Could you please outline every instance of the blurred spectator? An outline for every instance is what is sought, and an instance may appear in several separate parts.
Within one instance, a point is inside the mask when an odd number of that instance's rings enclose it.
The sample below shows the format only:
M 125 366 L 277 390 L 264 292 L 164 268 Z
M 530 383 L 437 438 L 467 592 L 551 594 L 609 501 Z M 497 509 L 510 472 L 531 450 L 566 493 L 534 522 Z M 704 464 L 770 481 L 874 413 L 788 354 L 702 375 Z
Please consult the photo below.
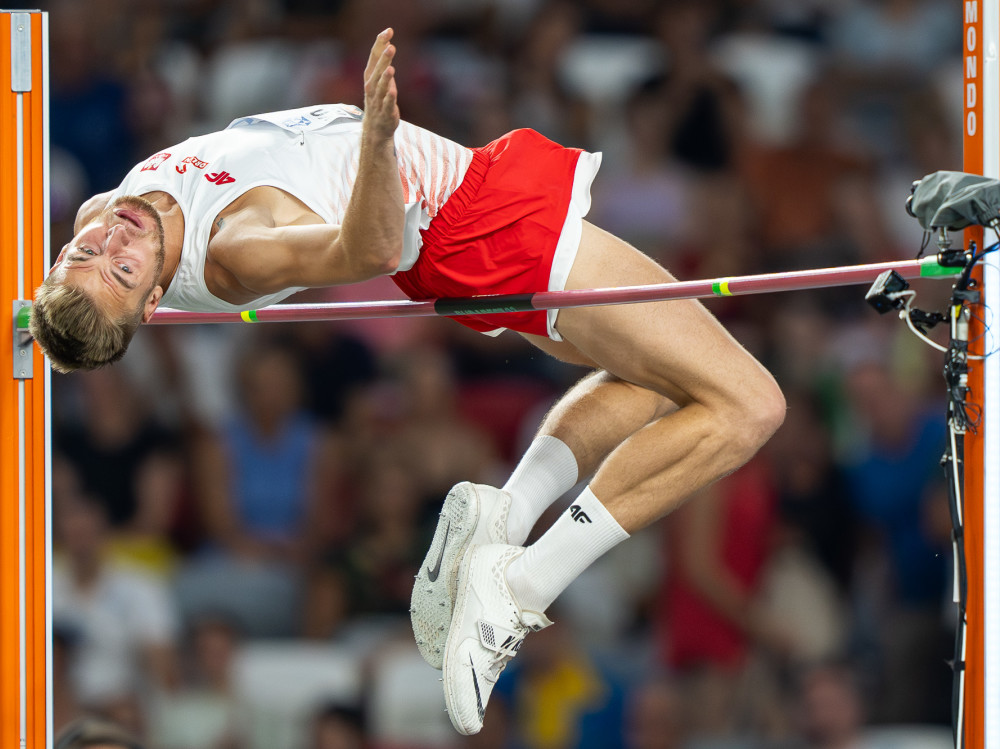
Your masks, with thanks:
M 865 719 L 864 702 L 856 676 L 847 664 L 826 663 L 808 669 L 798 678 L 797 721 L 802 742 L 795 745 L 804 749 L 858 749 L 869 745 L 864 738 L 864 723 Z
M 721 4 L 696 0 L 679 0 L 662 6 L 655 20 L 655 32 L 665 46 L 670 66 L 661 94 L 670 102 L 668 126 L 665 131 L 669 152 L 674 160 L 689 168 L 710 172 L 727 169 L 733 165 L 736 150 L 743 128 L 738 118 L 743 110 L 735 83 L 723 73 L 707 53 L 710 40 L 722 11 Z
M 594 185 L 592 220 L 597 224 L 633 243 L 651 255 L 662 259 L 664 254 L 661 248 L 668 248 L 683 238 L 691 230 L 689 180 L 670 158 L 668 141 L 664 134 L 675 114 L 671 114 L 671 100 L 663 90 L 663 82 L 654 79 L 639 88 L 626 102 L 624 112 L 627 140 L 627 150 L 616 163 L 604 163 L 600 174 Z
M 851 146 L 840 142 L 835 93 L 828 82 L 822 79 L 804 90 L 801 101 L 799 125 L 791 142 L 774 146 L 758 143 L 749 145 L 742 153 L 742 171 L 753 201 L 762 251 L 768 267 L 775 270 L 838 265 L 864 261 L 882 252 L 887 245 L 877 214 L 862 211 L 848 212 L 858 201 L 877 206 L 873 192 L 871 164 Z
M 331 425 L 341 418 L 347 397 L 356 389 L 373 381 L 377 374 L 377 363 L 375 354 L 365 340 L 345 332 L 335 324 L 323 323 L 302 323 L 290 326 L 289 333 L 302 363 L 304 387 L 304 404 L 309 413 L 323 423 Z
M 50 5 L 51 86 L 49 102 L 51 143 L 72 153 L 81 164 L 86 175 L 88 195 L 113 188 L 138 159 L 134 146 L 134 138 L 128 127 L 128 95 L 125 85 L 114 73 L 108 51 L 117 48 L 115 44 L 104 45 L 107 19 L 93 13 L 88 5 L 67 0 L 54 0 Z
M 235 371 L 241 353 L 254 338 L 255 330 L 206 324 L 177 326 L 141 326 L 121 363 L 129 378 L 153 411 L 156 421 L 184 435 L 186 448 L 194 440 L 201 438 L 206 430 L 214 430 L 233 418 L 238 394 L 234 393 Z
M 141 699 L 152 691 L 175 688 L 177 681 L 176 641 L 179 618 L 167 590 L 161 581 L 107 558 L 108 526 L 102 506 L 85 495 L 68 493 L 56 498 L 54 529 L 59 552 L 54 559 L 52 577 L 53 624 L 73 640 L 74 645 L 70 652 L 69 676 L 76 698 L 83 706 L 117 716 L 124 723 L 136 722 Z
M 849 640 L 848 599 L 857 547 L 857 524 L 845 475 L 833 462 L 828 435 L 815 402 L 807 396 L 793 392 L 788 400 L 789 411 L 784 424 L 764 451 L 764 457 L 772 465 L 778 491 L 778 520 L 775 530 L 775 543 L 764 577 L 761 596 L 761 607 L 794 634 L 794 664 L 832 658 L 844 653 Z
M 71 664 L 74 659 L 75 633 L 54 624 L 52 628 L 52 724 L 57 730 L 83 714 L 83 710 L 77 699 L 71 680 Z
M 151 417 L 143 400 L 121 366 L 113 366 L 73 376 L 72 383 L 75 409 L 79 415 L 59 425 L 54 441 L 55 451 L 68 459 L 80 476 L 85 490 L 104 505 L 109 522 L 116 528 L 121 528 L 133 522 L 138 514 L 146 513 L 146 508 L 140 509 L 136 490 L 140 471 L 144 462 L 171 445 L 174 437 Z M 69 409 L 63 409 L 63 419 Z
M 225 617 L 208 615 L 189 624 L 188 651 L 181 686 L 174 693 L 160 695 L 152 704 L 149 733 L 151 741 L 158 749 L 242 749 L 247 746 L 242 737 L 242 714 L 233 679 L 233 666 L 240 643 L 237 626 Z
M 576 4 L 562 0 L 550 0 L 542 4 L 532 22 L 526 26 L 524 36 L 518 40 L 510 65 L 511 86 L 507 106 L 511 111 L 515 127 L 531 127 L 551 139 L 568 146 L 587 147 L 588 113 L 585 103 L 570 93 L 560 78 L 558 62 L 580 30 L 580 9 Z
M 420 496 L 431 503 L 436 511 L 438 504 L 452 486 L 459 481 L 489 481 L 497 467 L 495 444 L 488 431 L 489 425 L 472 423 L 459 413 L 456 395 L 457 384 L 447 352 L 422 348 L 408 351 L 391 362 L 399 399 L 395 413 L 392 438 Z
M 628 749 L 680 749 L 684 745 L 686 720 L 684 713 L 684 698 L 676 684 L 665 678 L 655 678 L 637 684 L 629 693 L 627 704 L 624 746 Z
M 238 372 L 242 408 L 217 437 L 207 436 L 197 455 L 197 491 L 208 536 L 203 555 L 183 570 L 177 584 L 182 604 L 188 615 L 222 609 L 237 619 L 248 633 L 260 635 L 289 635 L 299 630 L 298 609 L 304 568 L 324 540 L 323 534 L 343 519 L 328 514 L 332 506 L 326 493 L 336 486 L 337 457 L 330 436 L 302 409 L 302 372 L 293 352 L 286 347 L 264 342 L 245 351 Z
M 313 721 L 311 742 L 306 749 L 363 749 L 368 745 L 365 740 L 364 716 L 362 711 L 337 705 L 328 705 L 317 713 Z
M 937 88 L 927 89 L 921 87 L 907 95 L 898 108 L 899 115 L 895 128 L 901 148 L 900 158 L 881 163 L 878 192 L 881 196 L 879 209 L 890 228 L 892 238 L 900 253 L 914 257 L 924 238 L 923 229 L 915 219 L 906 212 L 899 210 L 900 200 L 909 195 L 913 181 L 938 170 L 962 170 L 962 147 L 959 136 L 960 117 L 956 117 L 950 99 L 946 102 Z
M 776 730 L 775 673 L 772 668 L 781 665 L 796 652 L 794 635 L 764 607 L 759 591 L 773 546 L 776 517 L 775 490 L 764 460 L 757 458 L 736 472 L 714 484 L 673 513 L 665 525 L 669 563 L 657 597 L 654 626 L 661 658 L 678 676 L 681 688 L 689 701 L 685 712 L 691 716 L 691 731 L 704 737 L 721 737 Z
M 55 738 L 54 749 L 143 749 L 143 745 L 125 730 L 112 722 L 92 717 L 79 719 L 64 728 Z
M 783 534 L 793 535 L 825 569 L 845 597 L 850 587 L 859 538 L 856 511 L 844 469 L 834 462 L 829 427 L 824 423 L 821 405 L 813 394 L 795 390 L 786 392 L 788 412 L 784 423 L 764 451 L 770 461 L 778 490 L 779 514 Z
M 927 75 L 941 69 L 948 57 L 957 54 L 961 47 L 963 16 L 946 3 L 935 0 L 862 0 L 839 6 L 831 21 L 828 31 L 831 55 L 835 67 L 832 76 L 841 91 L 859 137 L 888 160 L 902 156 L 902 141 L 896 125 L 906 97 L 927 87 Z
M 303 373 L 295 352 L 287 347 L 263 342 L 244 351 L 238 371 L 241 410 L 222 430 L 217 441 L 209 439 L 199 469 L 199 490 L 211 542 L 221 545 L 230 554 L 252 558 L 302 562 L 317 545 L 318 520 L 325 508 L 324 493 L 332 484 L 337 462 L 329 437 L 303 409 Z
M 421 521 L 422 497 L 398 449 L 384 449 L 367 458 L 360 480 L 359 510 L 360 514 L 357 530 L 348 541 L 329 548 L 310 578 L 306 609 L 305 632 L 311 637 L 328 637 L 340 633 L 346 621 L 382 616 L 402 618 L 408 611 L 413 582 L 432 532 Z
M 830 42 L 835 57 L 852 72 L 870 75 L 905 75 L 914 78 L 936 68 L 960 47 L 960 25 L 962 16 L 945 3 L 928 0 L 858 0 L 838 7 L 829 29 Z
M 567 621 L 568 626 L 543 630 L 524 646 L 496 686 L 493 699 L 504 703 L 509 727 L 514 745 L 526 749 L 600 749 L 624 744 L 625 687 L 621 676 L 581 647 L 572 630 L 573 625 Z M 491 710 L 485 729 L 495 717 Z
M 138 467 L 135 474 L 135 494 L 137 501 L 137 509 L 130 522 L 119 530 L 108 546 L 110 554 L 117 559 L 140 566 L 149 572 L 165 579 L 173 573 L 179 558 L 171 539 L 183 494 L 184 468 L 179 457 L 171 451 L 152 452 Z
M 883 554 L 888 564 L 879 600 L 881 609 L 877 636 L 884 659 L 883 692 L 878 719 L 902 722 L 944 720 L 949 716 L 947 691 L 934 688 L 948 678 L 944 660 L 950 655 L 940 609 L 948 591 L 951 570 L 947 540 L 928 533 L 928 522 L 934 507 L 946 501 L 940 490 L 943 479 L 938 463 L 945 447 L 945 425 L 938 408 L 930 408 L 894 376 L 884 363 L 869 360 L 856 363 L 849 371 L 846 382 L 851 411 L 860 429 L 855 437 L 853 454 L 848 457 L 847 471 L 851 492 L 860 518 L 876 537 L 869 546 L 877 558 Z

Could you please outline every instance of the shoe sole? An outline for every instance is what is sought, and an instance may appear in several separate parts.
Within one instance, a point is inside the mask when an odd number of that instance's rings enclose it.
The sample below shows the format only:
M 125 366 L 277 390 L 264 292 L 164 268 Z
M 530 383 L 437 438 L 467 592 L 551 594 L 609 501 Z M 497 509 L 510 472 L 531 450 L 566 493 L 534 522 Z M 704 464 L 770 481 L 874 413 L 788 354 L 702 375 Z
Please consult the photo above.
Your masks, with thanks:
M 480 505 L 477 490 L 473 484 L 464 482 L 454 486 L 445 499 L 430 547 L 417 574 L 411 597 L 410 611 L 412 628 L 419 652 L 428 664 L 439 670 L 443 667 L 444 653 L 454 609 L 456 571 L 469 546 L 479 519 Z
M 460 713 L 456 708 L 454 691 L 453 690 L 455 679 L 451 678 L 452 669 L 456 667 L 462 669 L 466 667 L 465 663 L 452 663 L 455 654 L 450 651 L 457 648 L 460 642 L 453 642 L 453 636 L 458 638 L 457 627 L 449 627 L 448 635 L 444 649 L 443 676 L 444 694 L 447 712 L 454 727 L 458 732 L 464 735 L 472 735 L 477 733 L 482 729 L 482 724 L 467 726 L 461 721 Z M 461 602 L 456 605 L 453 615 L 453 622 L 460 623 L 464 617 L 465 605 L 468 599 L 469 573 L 471 568 L 474 552 L 470 552 L 461 558 L 457 577 L 456 594 L 456 602 L 459 598 L 457 591 L 463 591 Z

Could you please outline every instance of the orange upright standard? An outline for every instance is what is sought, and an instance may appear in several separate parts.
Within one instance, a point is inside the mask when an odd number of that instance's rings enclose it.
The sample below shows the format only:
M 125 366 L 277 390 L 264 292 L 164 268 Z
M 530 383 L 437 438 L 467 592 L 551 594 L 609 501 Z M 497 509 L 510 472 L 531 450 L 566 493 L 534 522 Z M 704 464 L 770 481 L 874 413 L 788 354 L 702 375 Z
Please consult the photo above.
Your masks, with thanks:
M 41 749 L 52 746 L 50 670 L 49 559 L 49 372 L 44 360 L 25 332 L 33 290 L 44 277 L 48 240 L 48 118 L 47 14 L 24 11 L 0 11 L 0 747 L 15 749 Z

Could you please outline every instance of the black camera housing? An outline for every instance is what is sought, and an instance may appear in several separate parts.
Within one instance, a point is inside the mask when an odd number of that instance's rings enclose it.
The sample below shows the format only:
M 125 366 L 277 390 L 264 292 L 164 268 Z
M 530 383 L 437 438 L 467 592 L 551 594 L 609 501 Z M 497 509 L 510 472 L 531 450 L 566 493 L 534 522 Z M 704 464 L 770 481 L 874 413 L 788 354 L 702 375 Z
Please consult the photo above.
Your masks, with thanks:
M 867 293 L 865 299 L 871 306 L 881 314 L 887 313 L 894 310 L 901 310 L 904 306 L 904 302 L 897 298 L 890 298 L 889 294 L 894 294 L 909 289 L 909 282 L 894 270 L 887 270 L 879 275 Z

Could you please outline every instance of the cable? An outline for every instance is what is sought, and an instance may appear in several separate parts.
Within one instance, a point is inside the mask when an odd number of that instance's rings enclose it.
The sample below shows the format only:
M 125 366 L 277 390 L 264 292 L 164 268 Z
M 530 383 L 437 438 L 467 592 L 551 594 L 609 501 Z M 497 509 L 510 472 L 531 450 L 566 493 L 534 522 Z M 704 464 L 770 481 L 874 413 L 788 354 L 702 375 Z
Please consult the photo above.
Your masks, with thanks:
M 914 334 L 928 345 L 935 349 L 944 353 L 948 353 L 950 349 L 932 340 L 923 332 L 919 330 L 913 322 L 911 316 L 911 307 L 916 296 L 916 292 L 912 290 L 907 290 L 888 294 L 886 295 L 891 299 L 900 299 L 905 297 L 904 307 L 899 312 L 899 317 L 906 322 L 909 328 Z M 968 355 L 968 360 L 982 360 L 995 353 L 995 351 L 984 355 Z
M 919 338 L 932 347 L 944 353 L 948 353 L 948 348 L 932 340 L 916 327 L 911 318 L 911 306 L 916 296 L 916 292 L 912 290 L 908 290 L 887 294 L 892 299 L 901 299 L 905 297 L 904 307 L 899 312 L 899 317 L 905 321 L 912 332 Z

